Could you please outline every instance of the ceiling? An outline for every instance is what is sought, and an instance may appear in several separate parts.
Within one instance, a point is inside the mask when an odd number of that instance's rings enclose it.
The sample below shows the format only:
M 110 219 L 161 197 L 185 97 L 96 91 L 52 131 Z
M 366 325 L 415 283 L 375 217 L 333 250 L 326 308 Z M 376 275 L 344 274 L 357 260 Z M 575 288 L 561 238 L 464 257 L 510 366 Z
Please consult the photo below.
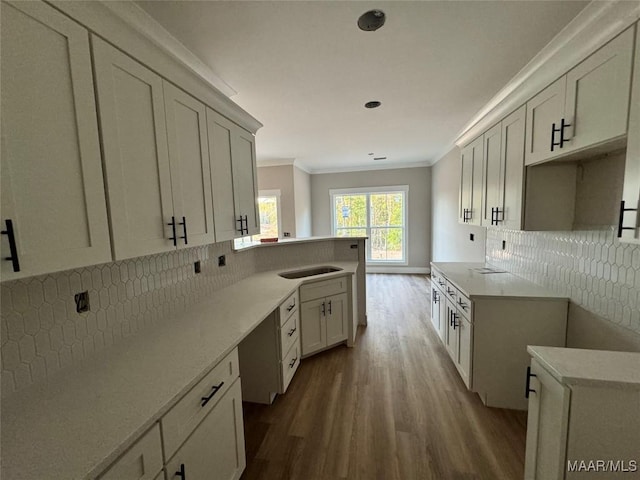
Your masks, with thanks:
M 352 1 L 146 1 L 137 3 L 238 93 L 231 98 L 265 125 L 256 135 L 258 163 L 264 165 L 294 163 L 311 172 L 351 170 L 432 164 L 446 152 L 462 129 L 482 107 L 589 2 L 574 1 L 395 1 Z M 374 8 L 385 11 L 386 24 L 376 32 L 363 32 L 356 27 L 359 15 Z M 363 107 L 370 99 L 382 102 L 382 106 L 372 111 Z M 373 157 L 388 157 L 376 162 Z

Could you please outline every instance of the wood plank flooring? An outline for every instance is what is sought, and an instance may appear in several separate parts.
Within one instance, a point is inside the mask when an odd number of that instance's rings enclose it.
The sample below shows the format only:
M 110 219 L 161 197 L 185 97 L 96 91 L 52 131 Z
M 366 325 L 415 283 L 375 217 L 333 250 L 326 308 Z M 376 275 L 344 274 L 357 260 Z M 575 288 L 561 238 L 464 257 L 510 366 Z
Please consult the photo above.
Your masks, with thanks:
M 485 407 L 477 396 L 467 391 L 430 322 L 430 293 L 428 276 L 369 274 L 368 279 L 368 327 L 360 327 L 356 346 L 352 349 L 342 346 L 303 360 L 286 394 L 277 398 L 272 406 L 244 403 L 247 467 L 241 479 L 270 479 L 331 480 L 335 479 L 426 480 L 518 480 L 523 478 L 526 422 L 526 413 Z

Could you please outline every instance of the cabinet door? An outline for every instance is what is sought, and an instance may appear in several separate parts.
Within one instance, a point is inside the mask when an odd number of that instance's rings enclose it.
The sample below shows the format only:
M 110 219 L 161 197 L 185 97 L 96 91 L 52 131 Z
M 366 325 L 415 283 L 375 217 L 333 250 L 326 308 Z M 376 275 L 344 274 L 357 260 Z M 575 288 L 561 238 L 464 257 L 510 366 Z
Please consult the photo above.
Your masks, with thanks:
M 175 250 L 170 223 L 174 215 L 166 129 L 162 79 L 129 57 L 94 36 L 93 44 L 97 94 L 100 111 L 100 118 L 114 255 L 116 260 Z
M 633 83 L 630 106 L 629 121 L 623 195 L 624 208 L 629 210 L 622 213 L 621 223 L 625 229 L 619 230 L 621 242 L 640 244 L 640 33 L 636 37 Z
M 438 292 L 439 296 L 439 300 L 438 304 L 439 310 L 439 319 L 440 319 L 438 332 L 441 339 L 446 346 L 448 331 L 448 327 L 447 306 L 444 293 L 440 289 Z
M 212 181 L 215 234 L 216 242 L 231 240 L 240 236 L 238 217 L 240 213 L 236 214 L 234 200 L 234 189 L 232 161 L 232 146 L 233 132 L 236 127 L 233 123 L 209 108 L 206 111 L 209 148 L 209 152 Z
M 302 355 L 306 356 L 327 346 L 326 333 L 326 318 L 324 314 L 326 307 L 324 298 L 302 303 L 300 311 L 301 335 L 301 341 Z
M 347 339 L 348 335 L 349 304 L 347 294 L 345 293 L 325 298 L 326 314 L 326 345 L 329 346 L 342 342 Z
M 167 479 L 181 478 L 175 474 L 179 472 L 184 474 L 182 478 L 190 480 L 232 480 L 239 479 L 246 465 L 242 409 L 242 400 L 240 379 L 237 379 L 233 385 L 216 406 L 205 418 L 175 455 L 166 465 Z
M 524 173 L 525 169 L 524 162 L 525 134 L 526 106 L 524 105 L 501 122 L 501 136 L 502 146 L 501 150 L 503 171 L 501 183 L 504 189 L 502 204 L 503 211 L 498 214 L 498 225 L 517 230 L 522 229 L 522 218 L 524 186 Z
M 172 192 L 173 203 L 177 226 L 180 247 L 215 243 L 212 202 L 212 193 L 205 106 L 195 99 L 167 82 L 163 81 Z
M 479 137 L 462 150 L 462 155 L 460 197 L 460 205 L 459 218 L 460 222 L 476 225 L 480 225 L 481 221 L 482 190 L 483 168 L 483 137 Z
M 567 74 L 566 95 L 564 111 L 564 119 L 572 126 L 566 129 L 564 138 L 571 139 L 561 147 L 563 153 L 577 150 L 625 135 L 627 131 L 627 122 L 632 69 L 634 32 L 632 27 L 620 35 L 585 60 Z
M 6 230 L 5 220 L 12 220 L 20 269 L 14 272 L 12 262 L 4 260 L 11 255 L 7 235 L 2 235 L 0 241 L 2 252 L 1 271 L 3 280 L 62 270 L 111 261 L 109 237 L 93 84 L 88 32 L 73 21 L 42 2 L 1 3 L 1 101 L 2 107 L 1 170 L 1 230 Z
M 566 85 L 566 76 L 563 76 L 544 90 L 527 102 L 525 165 L 530 165 L 547 160 L 562 153 L 558 146 L 554 146 L 552 151 L 552 127 L 554 122 L 559 129 L 564 109 Z M 559 134 L 555 133 L 553 138 L 557 143 L 559 140 Z
M 455 319 L 454 316 L 456 313 L 456 309 L 452 302 L 447 299 L 446 302 L 446 313 L 447 333 L 445 343 L 448 352 L 454 363 L 457 363 L 458 351 L 458 330 L 453 328 L 453 323 Z
M 525 466 L 525 480 L 552 480 L 565 478 L 566 464 L 565 460 L 570 396 L 570 390 L 558 382 L 541 367 L 536 361 L 532 360 L 531 371 L 526 443 Z
M 436 332 L 440 332 L 440 325 L 441 321 L 440 314 L 440 293 L 436 287 L 432 285 L 431 291 L 432 295 L 431 310 L 431 320 Z
M 99 476 L 99 480 L 156 480 L 158 472 L 161 472 L 163 463 L 161 436 L 159 425 L 157 423 L 130 448 L 111 466 L 104 473 Z
M 483 195 L 482 204 L 482 213 L 481 222 L 482 226 L 490 226 L 495 225 L 495 218 L 501 218 L 494 213 L 495 209 L 498 209 L 498 213 L 502 212 L 504 208 L 503 202 L 504 190 L 504 167 L 503 162 L 504 158 L 501 154 L 502 143 L 501 138 L 502 129 L 499 123 L 484 133 L 484 180 L 482 184 L 482 191 Z
M 260 233 L 260 229 L 257 199 L 257 171 L 255 153 L 255 140 L 252 134 L 236 126 L 232 140 L 232 157 L 234 198 L 235 212 L 245 218 L 245 225 L 248 230 L 244 235 L 254 235 Z
M 458 347 L 457 366 L 460 374 L 467 388 L 472 389 L 472 379 L 471 375 L 472 367 L 473 326 L 464 316 L 458 314 L 456 321 L 457 326 L 456 329 L 459 343 Z

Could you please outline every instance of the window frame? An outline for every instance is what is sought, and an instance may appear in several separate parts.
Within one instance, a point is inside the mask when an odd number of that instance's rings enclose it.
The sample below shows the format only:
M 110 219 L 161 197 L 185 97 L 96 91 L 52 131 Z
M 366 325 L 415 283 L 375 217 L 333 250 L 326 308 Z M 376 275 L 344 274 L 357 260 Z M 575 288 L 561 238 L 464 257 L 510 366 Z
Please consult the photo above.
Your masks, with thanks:
M 353 227 L 355 228 L 364 228 L 369 239 L 366 243 L 366 264 L 373 266 L 389 266 L 393 265 L 408 266 L 408 237 L 409 233 L 408 216 L 408 211 L 409 185 L 395 185 L 393 186 L 358 187 L 329 189 L 329 200 L 331 223 L 331 232 L 333 236 L 337 236 L 337 227 L 335 215 L 335 197 L 341 195 L 366 195 L 366 227 Z M 403 212 L 402 219 L 403 225 L 402 246 L 402 260 L 371 260 L 371 228 L 385 228 L 383 227 L 372 227 L 370 215 L 370 195 L 381 193 L 402 193 L 403 197 Z

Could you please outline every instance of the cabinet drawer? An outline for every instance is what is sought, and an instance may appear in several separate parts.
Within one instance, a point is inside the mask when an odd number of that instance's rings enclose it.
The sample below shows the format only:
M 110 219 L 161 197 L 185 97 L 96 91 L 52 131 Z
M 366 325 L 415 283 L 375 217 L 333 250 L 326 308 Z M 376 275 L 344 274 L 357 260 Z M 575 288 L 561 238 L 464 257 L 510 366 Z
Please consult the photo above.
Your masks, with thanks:
M 335 278 L 302 285 L 300 288 L 300 301 L 302 302 L 346 292 L 347 290 L 347 281 L 349 277 L 345 276 Z
M 293 377 L 299 366 L 300 362 L 300 344 L 296 341 L 284 358 L 281 365 L 282 370 L 283 388 L 281 393 L 285 393 Z
M 472 305 L 470 299 L 463 293 L 460 290 L 456 289 L 456 305 L 458 312 L 464 316 L 467 320 L 471 321 L 471 313 Z
M 160 429 L 157 423 L 144 435 L 121 457 L 103 474 L 98 478 L 101 480 L 153 480 L 162 469 L 162 451 Z
M 454 287 L 452 283 L 447 280 L 446 279 L 445 285 L 443 291 L 446 295 L 446 297 L 450 299 L 453 303 L 457 303 L 457 291 L 456 287 Z
M 284 325 L 292 314 L 298 309 L 299 298 L 298 297 L 298 291 L 296 290 L 280 305 L 279 310 L 280 326 Z
M 298 342 L 299 336 L 299 312 L 296 308 L 296 310 L 290 317 L 285 324 L 281 327 L 280 331 L 281 349 L 282 357 L 284 357 L 294 343 Z M 284 361 L 284 358 L 281 359 Z
M 161 420 L 163 435 L 165 458 L 169 459 L 219 400 L 229 388 L 239 373 L 238 349 L 235 349 L 219 363 L 168 412 Z M 204 399 L 211 397 L 209 401 Z

